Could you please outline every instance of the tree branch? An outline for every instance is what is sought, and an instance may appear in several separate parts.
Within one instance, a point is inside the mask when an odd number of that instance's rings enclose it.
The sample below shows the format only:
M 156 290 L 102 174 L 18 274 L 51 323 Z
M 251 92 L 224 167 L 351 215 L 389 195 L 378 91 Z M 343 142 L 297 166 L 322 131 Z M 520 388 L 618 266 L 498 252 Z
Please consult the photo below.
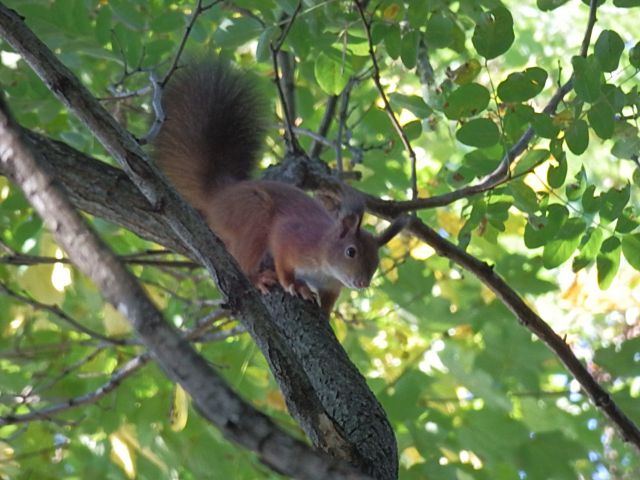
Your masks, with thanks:
M 380 71 L 373 45 L 374 45 L 371 32 L 371 21 L 367 20 L 365 12 L 366 6 L 362 0 L 354 0 L 364 26 L 368 43 L 369 55 L 371 59 L 373 67 L 373 72 L 372 77 L 383 102 L 385 111 L 390 119 L 406 151 L 409 156 L 411 169 L 411 178 L 412 200 L 416 200 L 418 196 L 416 161 L 416 155 L 407 136 L 399 122 L 391 106 L 380 80 Z
M 262 462 L 279 471 L 295 477 L 324 479 L 335 478 L 350 478 L 358 475 L 352 468 L 343 466 L 338 462 L 324 457 L 282 431 L 267 417 L 242 400 L 193 348 L 163 318 L 134 277 L 88 227 L 66 198 L 51 176 L 25 146 L 7 114 L 3 111 L 0 115 L 0 161 L 3 169 L 20 188 L 60 245 L 67 253 L 76 266 L 96 284 L 106 299 L 129 320 L 147 347 L 168 375 L 183 386 L 190 394 L 200 413 L 217 426 L 230 438 L 257 453 Z
M 59 307 L 55 305 L 46 304 L 18 293 L 9 288 L 5 283 L 0 281 L 0 292 L 7 296 L 30 306 L 37 310 L 49 312 L 62 320 L 69 325 L 75 330 L 85 334 L 94 339 L 114 345 L 127 345 L 129 342 L 125 339 L 120 339 L 108 337 L 98 332 L 92 330 L 86 327 L 82 324 L 74 319 Z
M 524 326 L 545 343 L 557 356 L 580 384 L 592 401 L 616 426 L 621 433 L 624 440 L 633 443 L 640 451 L 640 429 L 620 408 L 609 394 L 595 379 L 575 355 L 571 349 L 561 337 L 538 315 L 521 298 L 491 266 L 469 254 L 442 237 L 438 233 L 416 218 L 412 218 L 408 230 L 436 250 L 438 254 L 445 257 L 458 264 L 475 275 L 479 280 L 492 290 L 502 302 L 516 317 L 520 322 Z
M 490 190 L 509 180 L 511 165 L 522 153 L 526 151 L 535 133 L 533 128 L 529 127 L 508 151 L 496 169 L 477 184 L 466 186 L 448 193 L 427 198 L 414 198 L 408 201 L 388 201 L 369 197 L 368 202 L 372 207 L 386 216 L 395 217 L 403 213 L 420 209 L 434 208 L 448 205 L 460 199 L 470 197 Z M 550 115 L 554 113 L 562 100 L 573 88 L 573 76 L 557 90 L 544 108 L 543 113 Z M 597 6 L 597 0 L 591 0 L 589 17 L 580 52 L 580 56 L 586 56 L 596 18 Z
M 262 351 L 284 394 L 290 411 L 316 446 L 348 460 L 363 470 L 379 478 L 395 478 L 397 474 L 397 449 L 393 432 L 380 405 L 368 388 L 365 380 L 350 361 L 318 309 L 279 291 L 263 300 L 240 271 L 221 243 L 204 224 L 199 216 L 171 189 L 148 161 L 131 136 L 112 118 L 80 83 L 33 34 L 15 13 L 0 4 L 0 32 L 25 59 L 58 97 L 94 134 L 119 163 L 144 197 L 135 194 L 135 189 L 124 188 L 126 177 L 102 165 L 118 182 L 117 195 L 108 195 L 114 185 L 103 188 L 100 193 L 110 204 L 122 201 L 120 188 L 128 190 L 125 195 L 142 202 L 135 206 L 127 205 L 123 214 L 121 206 L 114 209 L 130 219 L 124 220 L 135 228 L 132 211 L 143 211 L 162 232 L 150 233 L 157 238 L 163 236 L 207 269 L 216 281 L 232 312 L 238 312 L 239 317 Z M 170 352 L 193 367 L 186 368 L 184 363 L 169 369 L 171 358 L 164 359 L 165 369 L 186 388 L 205 417 L 221 420 L 216 416 L 220 408 L 205 402 L 216 397 L 214 392 L 200 389 L 211 373 L 203 369 L 202 359 L 170 335 L 162 319 L 153 317 L 160 322 L 152 330 L 168 334 L 164 342 L 175 342 L 175 348 L 164 345 L 159 350 Z M 219 426 L 225 433 L 252 448 L 262 449 L 266 445 L 253 443 L 238 422 L 224 420 Z M 265 418 L 252 427 L 266 432 Z M 262 436 L 268 449 L 275 444 Z M 68 191 L 71 198 L 78 198 L 77 192 Z M 106 214 L 110 205 L 100 208 Z M 297 443 L 290 447 L 297 450 Z M 93 199 L 93 194 L 84 190 Z

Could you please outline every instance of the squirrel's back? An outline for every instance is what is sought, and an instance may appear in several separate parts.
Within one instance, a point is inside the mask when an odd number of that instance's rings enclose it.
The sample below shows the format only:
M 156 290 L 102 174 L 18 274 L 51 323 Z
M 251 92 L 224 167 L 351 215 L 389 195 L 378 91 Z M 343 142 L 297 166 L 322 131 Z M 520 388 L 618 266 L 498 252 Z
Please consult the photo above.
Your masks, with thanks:
M 246 74 L 219 60 L 213 61 L 195 61 L 176 71 L 163 92 L 162 103 L 166 119 L 155 141 L 155 157 L 159 166 L 183 196 L 197 208 L 203 208 L 216 190 L 224 185 L 248 179 L 258 160 L 266 129 L 266 103 Z

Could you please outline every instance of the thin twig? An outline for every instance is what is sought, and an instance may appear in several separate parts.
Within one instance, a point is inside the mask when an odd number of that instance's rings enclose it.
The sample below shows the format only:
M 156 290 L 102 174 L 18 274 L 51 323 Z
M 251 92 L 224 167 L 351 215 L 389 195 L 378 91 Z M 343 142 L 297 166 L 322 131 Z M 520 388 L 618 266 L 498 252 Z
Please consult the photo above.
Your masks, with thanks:
M 521 324 L 544 342 L 557 356 L 580 384 L 582 388 L 589 396 L 596 407 L 600 408 L 619 429 L 624 440 L 632 443 L 640 450 L 640 429 L 620 408 L 611 396 L 595 379 L 583 364 L 575 355 L 568 344 L 537 314 L 526 303 L 491 266 L 468 253 L 442 237 L 438 233 L 416 218 L 412 218 L 408 231 L 418 238 L 433 247 L 439 255 L 443 256 L 458 264 L 475 275 L 482 283 L 489 287 L 510 311 L 514 314 Z
M 71 326 L 76 330 L 86 334 L 95 339 L 115 345 L 127 345 L 129 342 L 125 339 L 119 339 L 108 337 L 85 326 L 78 322 L 56 305 L 52 305 L 46 304 L 20 294 L 9 288 L 5 283 L 0 281 L 0 292 L 23 303 L 27 304 L 38 310 L 49 312 L 62 320 Z
M 133 358 L 111 375 L 107 382 L 89 393 L 68 399 L 63 402 L 40 409 L 35 409 L 28 413 L 19 415 L 7 415 L 0 418 L 0 426 L 31 422 L 37 420 L 51 420 L 54 415 L 89 404 L 93 404 L 117 388 L 123 380 L 127 378 L 147 364 L 152 358 L 149 353 L 145 352 Z M 217 320 L 224 317 L 228 312 L 219 311 L 207 317 L 184 336 L 193 341 L 205 342 L 220 341 L 231 337 L 243 332 L 244 328 L 241 325 L 228 330 L 207 334 L 206 330 Z M 64 370 L 65 374 L 75 367 L 71 366 Z M 101 349 L 97 349 L 92 355 L 99 353 Z M 88 357 L 82 360 L 87 361 Z
M 516 143 L 505 155 L 497 168 L 477 184 L 466 186 L 448 193 L 427 198 L 418 198 L 408 201 L 387 201 L 378 199 L 368 198 L 367 204 L 380 211 L 384 210 L 386 215 L 393 217 L 406 212 L 423 209 L 446 206 L 460 199 L 467 198 L 490 190 L 508 181 L 511 165 L 528 147 L 535 134 L 533 127 L 529 127 Z M 554 113 L 562 100 L 573 88 L 573 76 L 558 89 L 544 108 L 543 113 L 550 115 Z M 581 48 L 581 55 L 586 56 L 596 18 L 597 0 L 591 0 L 589 18 Z
M 332 146 L 332 142 L 330 142 L 325 138 L 329 130 L 334 116 L 338 98 L 336 95 L 331 95 L 326 102 L 325 111 L 317 133 L 317 137 L 311 137 L 315 139 L 311 145 L 309 154 L 310 158 L 318 158 L 324 146 Z
M 162 126 L 166 118 L 162 104 L 162 98 L 163 86 L 160 82 L 155 71 L 153 69 L 149 74 L 149 80 L 152 91 L 151 105 L 154 112 L 154 120 L 148 132 L 140 141 L 141 144 L 148 144 L 152 142 L 159 133 Z
M 58 264 L 72 264 L 68 258 L 60 258 L 31 255 L 27 255 L 16 253 L 14 254 L 0 256 L 0 264 L 11 265 L 37 265 Z M 123 262 L 132 265 L 142 265 L 160 267 L 182 268 L 193 269 L 201 268 L 202 267 L 194 262 L 173 260 L 159 260 L 135 258 L 130 258 L 126 255 L 120 257 Z
M 0 417 L 0 426 L 22 423 L 27 423 L 36 420 L 50 420 L 54 415 L 85 405 L 94 403 L 109 393 L 117 388 L 124 379 L 130 376 L 149 362 L 151 358 L 150 353 L 146 352 L 128 361 L 125 365 L 116 371 L 107 382 L 95 390 L 86 394 L 68 399 L 64 402 L 44 408 L 35 410 L 25 414 L 16 414 Z
M 355 83 L 353 79 L 350 79 L 340 95 L 340 106 L 337 137 L 336 144 L 336 169 L 339 177 L 341 177 L 344 170 L 342 154 L 342 146 L 345 142 L 343 139 L 343 135 L 345 131 L 348 114 L 348 110 L 351 91 Z
M 380 69 L 374 49 L 374 44 L 371 32 L 371 22 L 366 18 L 365 9 L 361 0 L 354 0 L 360 15 L 365 31 L 367 37 L 369 53 L 373 67 L 373 72 L 372 77 L 384 105 L 384 108 L 401 140 L 406 151 L 409 156 L 411 164 L 411 178 L 412 200 L 418 199 L 416 156 L 410 142 L 392 108 L 382 85 L 380 75 Z
M 280 50 L 302 6 L 302 1 L 299 0 L 295 10 L 285 25 L 278 40 L 274 43 L 272 42 L 270 46 L 272 54 L 272 60 L 274 68 L 274 79 L 282 106 L 286 129 L 285 139 L 288 151 L 292 152 L 296 154 L 303 151 L 298 142 L 293 129 L 294 121 L 290 114 L 291 112 L 287 102 L 287 97 L 282 87 L 279 63 L 279 56 Z
M 203 5 L 203 0 L 198 0 L 186 27 L 173 61 L 169 69 L 163 78 L 159 83 L 160 87 L 164 88 L 177 68 L 181 56 L 184 50 L 187 41 L 198 17 L 204 12 L 217 4 L 221 3 L 222 0 L 217 0 L 208 5 Z

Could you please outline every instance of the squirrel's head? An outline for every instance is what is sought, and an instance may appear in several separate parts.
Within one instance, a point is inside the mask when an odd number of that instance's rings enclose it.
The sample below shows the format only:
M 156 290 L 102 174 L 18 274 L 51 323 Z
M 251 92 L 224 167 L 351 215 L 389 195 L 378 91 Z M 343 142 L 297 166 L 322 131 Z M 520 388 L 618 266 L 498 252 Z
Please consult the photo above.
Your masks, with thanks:
M 406 225 L 407 221 L 404 217 L 397 219 L 379 236 L 375 236 L 361 228 L 362 213 L 344 213 L 337 221 L 332 232 L 332 237 L 327 255 L 327 264 L 333 276 L 347 287 L 359 289 L 368 287 L 379 263 L 378 249 L 393 238 Z

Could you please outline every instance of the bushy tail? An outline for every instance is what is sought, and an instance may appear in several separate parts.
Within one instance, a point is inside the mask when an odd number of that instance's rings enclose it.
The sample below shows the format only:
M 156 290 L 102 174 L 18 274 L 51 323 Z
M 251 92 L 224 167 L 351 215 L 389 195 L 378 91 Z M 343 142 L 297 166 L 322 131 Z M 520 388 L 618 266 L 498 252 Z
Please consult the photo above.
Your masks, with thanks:
M 266 104 L 247 75 L 218 60 L 212 61 L 200 60 L 176 71 L 164 91 L 162 101 L 166 119 L 155 141 L 155 158 L 160 168 L 184 197 L 196 208 L 203 208 L 215 190 L 222 185 L 247 179 L 255 166 L 262 148 L 266 125 Z

